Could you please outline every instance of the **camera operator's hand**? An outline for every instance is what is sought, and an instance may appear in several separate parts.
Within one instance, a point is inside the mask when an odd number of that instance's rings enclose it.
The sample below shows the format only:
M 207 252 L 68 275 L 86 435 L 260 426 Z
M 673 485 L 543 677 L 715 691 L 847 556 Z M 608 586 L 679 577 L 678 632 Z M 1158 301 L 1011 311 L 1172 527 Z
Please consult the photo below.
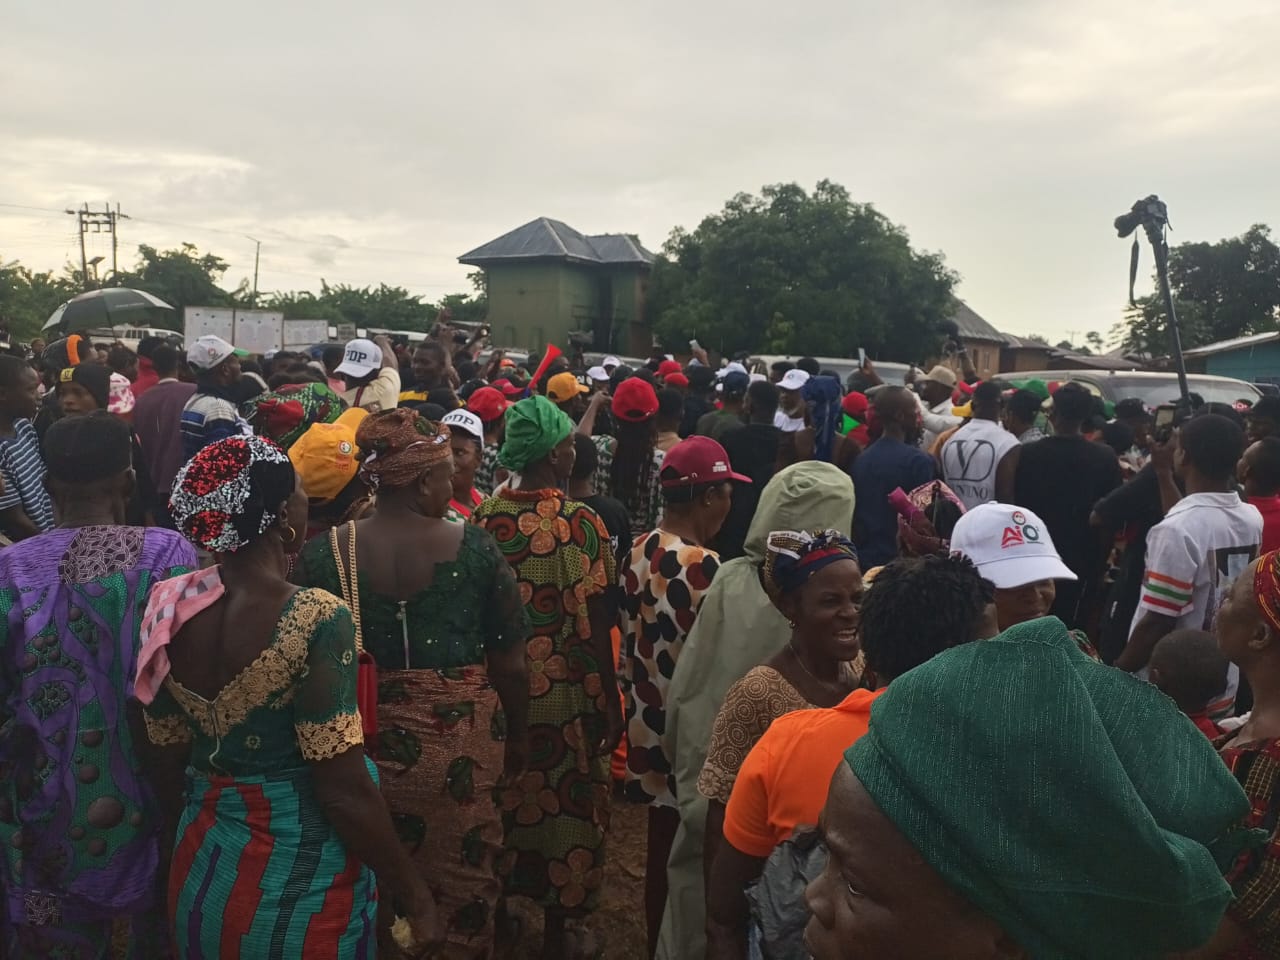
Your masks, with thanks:
M 884 382 L 876 370 L 870 358 L 865 358 L 860 369 L 861 374 L 869 381 L 871 386 L 881 385 Z

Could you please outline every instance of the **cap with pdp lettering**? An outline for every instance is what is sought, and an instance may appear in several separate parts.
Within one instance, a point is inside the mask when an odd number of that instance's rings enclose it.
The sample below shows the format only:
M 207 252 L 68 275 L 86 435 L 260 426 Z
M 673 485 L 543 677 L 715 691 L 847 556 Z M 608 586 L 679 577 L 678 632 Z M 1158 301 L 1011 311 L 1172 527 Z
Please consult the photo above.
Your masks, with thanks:
M 453 432 L 461 431 L 482 444 L 484 440 L 484 431 L 482 419 L 476 413 L 463 409 L 451 411 L 444 416 L 441 423 L 449 427 Z
M 1077 580 L 1077 576 L 1064 563 L 1056 550 L 1046 525 L 1036 514 L 1024 508 L 1008 504 L 992 502 L 976 506 L 963 515 L 954 528 L 951 539 L 951 553 L 963 555 L 973 562 L 983 577 L 1000 589 L 1011 589 L 1044 580 Z
M 666 488 L 732 481 L 750 483 L 751 479 L 732 470 L 727 453 L 719 443 L 710 437 L 692 436 L 676 444 L 664 457 L 661 473 L 661 485 Z
M 358 379 L 377 371 L 382 365 L 382 349 L 371 340 L 360 338 L 348 342 L 344 350 L 344 361 L 335 368 L 335 373 L 348 375 Z

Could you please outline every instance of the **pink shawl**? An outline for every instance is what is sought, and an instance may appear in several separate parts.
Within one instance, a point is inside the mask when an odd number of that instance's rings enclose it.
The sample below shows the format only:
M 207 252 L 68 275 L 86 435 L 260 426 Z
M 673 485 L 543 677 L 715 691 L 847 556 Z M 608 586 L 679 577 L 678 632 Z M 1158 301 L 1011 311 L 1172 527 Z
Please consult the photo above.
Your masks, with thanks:
M 153 701 L 170 669 L 170 662 L 165 648 L 183 624 L 218 600 L 226 592 L 217 565 L 178 576 L 157 583 L 150 593 L 140 632 L 141 647 L 135 684 L 135 697 L 146 706 Z

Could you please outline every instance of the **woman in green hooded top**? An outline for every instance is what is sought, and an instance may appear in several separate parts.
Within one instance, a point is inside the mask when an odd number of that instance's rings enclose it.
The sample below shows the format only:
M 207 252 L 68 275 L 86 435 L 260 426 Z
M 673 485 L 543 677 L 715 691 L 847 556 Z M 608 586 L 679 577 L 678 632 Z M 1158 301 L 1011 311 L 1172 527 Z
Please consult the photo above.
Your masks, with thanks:
M 681 822 L 668 865 L 669 895 L 657 955 L 662 960 L 683 960 L 705 954 L 704 837 L 707 803 L 697 789 L 717 713 L 731 685 L 786 645 L 791 633 L 788 623 L 763 590 L 759 570 L 765 558 L 768 535 L 773 530 L 833 529 L 850 536 L 855 498 L 850 475 L 830 464 L 806 460 L 777 473 L 764 489 L 745 542 L 745 555 L 720 566 L 684 645 L 669 691 L 665 745 L 672 760 Z

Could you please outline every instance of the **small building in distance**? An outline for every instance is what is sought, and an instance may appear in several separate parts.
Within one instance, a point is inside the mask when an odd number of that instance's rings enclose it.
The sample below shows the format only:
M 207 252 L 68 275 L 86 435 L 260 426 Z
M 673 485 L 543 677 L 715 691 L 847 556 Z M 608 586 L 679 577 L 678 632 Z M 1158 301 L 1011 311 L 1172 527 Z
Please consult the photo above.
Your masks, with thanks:
M 1184 351 L 1184 357 L 1188 371 L 1193 372 L 1232 377 L 1251 383 L 1280 384 L 1280 331 L 1271 331 L 1217 342 Z
M 1050 355 L 1054 348 L 1046 342 L 1005 334 L 1006 344 L 1000 349 L 1000 372 L 1005 373 L 1025 371 L 1034 371 L 1047 369 Z
M 496 345 L 539 351 L 552 342 L 568 353 L 574 341 L 596 350 L 647 357 L 653 340 L 645 309 L 647 287 L 655 257 L 631 234 L 585 235 L 560 221 L 540 217 L 461 256 L 459 262 L 480 268 L 485 273 L 491 338 Z
M 968 306 L 964 301 L 957 299 L 954 313 L 951 318 L 958 328 L 960 340 L 966 349 L 980 379 L 987 379 L 1001 372 L 1001 352 L 1009 339 Z

